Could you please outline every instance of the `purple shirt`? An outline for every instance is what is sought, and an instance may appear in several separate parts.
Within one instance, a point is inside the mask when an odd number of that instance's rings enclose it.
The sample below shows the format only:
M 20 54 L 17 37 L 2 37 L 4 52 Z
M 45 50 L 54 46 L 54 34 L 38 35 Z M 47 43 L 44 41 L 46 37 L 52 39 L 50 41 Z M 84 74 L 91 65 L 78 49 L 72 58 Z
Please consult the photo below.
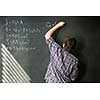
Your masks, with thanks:
M 50 60 L 46 74 L 44 79 L 45 79 L 46 82 L 51 83 L 65 83 L 73 81 L 77 78 L 78 70 L 77 66 L 78 62 L 78 59 L 73 55 L 63 48 L 58 44 L 56 43 L 52 37 L 51 37 L 47 39 L 46 38 L 46 42 L 48 46 L 50 54 Z

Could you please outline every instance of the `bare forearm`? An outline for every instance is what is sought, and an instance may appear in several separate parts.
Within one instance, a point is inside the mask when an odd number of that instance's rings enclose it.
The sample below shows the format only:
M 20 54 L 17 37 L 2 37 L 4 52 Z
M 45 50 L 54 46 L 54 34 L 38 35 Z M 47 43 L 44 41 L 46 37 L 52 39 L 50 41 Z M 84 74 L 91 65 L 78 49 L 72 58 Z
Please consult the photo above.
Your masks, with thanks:
M 57 24 L 46 33 L 45 38 L 46 36 L 51 37 L 58 28 L 62 27 L 65 23 L 66 22 L 60 22 Z

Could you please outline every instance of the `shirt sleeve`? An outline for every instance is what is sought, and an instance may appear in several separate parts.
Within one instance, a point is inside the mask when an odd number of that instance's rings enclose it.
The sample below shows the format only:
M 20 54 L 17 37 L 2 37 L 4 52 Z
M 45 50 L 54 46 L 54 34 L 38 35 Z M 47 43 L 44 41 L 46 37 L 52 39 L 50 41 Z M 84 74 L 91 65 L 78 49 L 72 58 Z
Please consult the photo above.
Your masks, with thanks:
M 46 42 L 48 46 L 50 53 L 56 53 L 58 49 L 61 49 L 61 46 L 57 43 L 56 43 L 52 37 L 48 37 L 50 38 L 46 38 Z

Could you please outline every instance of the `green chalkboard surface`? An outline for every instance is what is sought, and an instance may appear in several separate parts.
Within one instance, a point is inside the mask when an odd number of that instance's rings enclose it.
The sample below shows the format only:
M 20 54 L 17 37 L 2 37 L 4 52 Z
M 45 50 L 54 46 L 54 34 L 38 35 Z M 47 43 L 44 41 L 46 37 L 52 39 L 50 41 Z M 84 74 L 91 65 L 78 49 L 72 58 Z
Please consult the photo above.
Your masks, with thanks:
M 46 32 L 58 22 L 63 19 L 67 24 L 62 28 L 56 32 L 55 37 L 55 41 L 57 41 L 61 46 L 64 37 L 67 36 L 73 36 L 76 38 L 77 42 L 75 49 L 71 52 L 79 59 L 79 66 L 78 64 L 79 70 L 79 74 L 77 80 L 74 82 L 100 82 L 100 45 L 99 47 L 100 41 L 100 32 L 99 27 L 100 29 L 100 17 L 82 17 L 72 16 L 74 17 L 68 16 L 40 16 L 19 16 L 15 17 L 3 16 L 5 17 L 0 17 L 0 66 L 0 82 L 28 82 L 37 83 L 44 82 L 44 78 L 47 68 L 47 66 L 49 62 L 49 53 L 45 40 L 44 36 Z

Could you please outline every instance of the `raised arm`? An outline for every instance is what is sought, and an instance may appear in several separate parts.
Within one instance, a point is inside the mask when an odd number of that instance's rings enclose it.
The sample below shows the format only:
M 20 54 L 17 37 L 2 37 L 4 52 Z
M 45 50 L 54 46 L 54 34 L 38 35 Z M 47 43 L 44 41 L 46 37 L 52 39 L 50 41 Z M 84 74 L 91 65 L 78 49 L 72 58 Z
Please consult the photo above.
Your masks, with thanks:
M 56 50 L 57 51 L 59 49 L 61 49 L 61 46 L 57 43 L 55 42 L 53 38 L 50 38 L 55 32 L 58 28 L 62 27 L 62 26 L 66 23 L 62 21 L 57 24 L 52 28 L 45 34 L 46 42 L 48 46 L 49 50 L 52 55 L 55 54 L 57 54 Z
M 50 38 L 58 28 L 62 27 L 62 26 L 66 23 L 62 21 L 57 24 L 46 33 L 45 36 L 46 39 Z

